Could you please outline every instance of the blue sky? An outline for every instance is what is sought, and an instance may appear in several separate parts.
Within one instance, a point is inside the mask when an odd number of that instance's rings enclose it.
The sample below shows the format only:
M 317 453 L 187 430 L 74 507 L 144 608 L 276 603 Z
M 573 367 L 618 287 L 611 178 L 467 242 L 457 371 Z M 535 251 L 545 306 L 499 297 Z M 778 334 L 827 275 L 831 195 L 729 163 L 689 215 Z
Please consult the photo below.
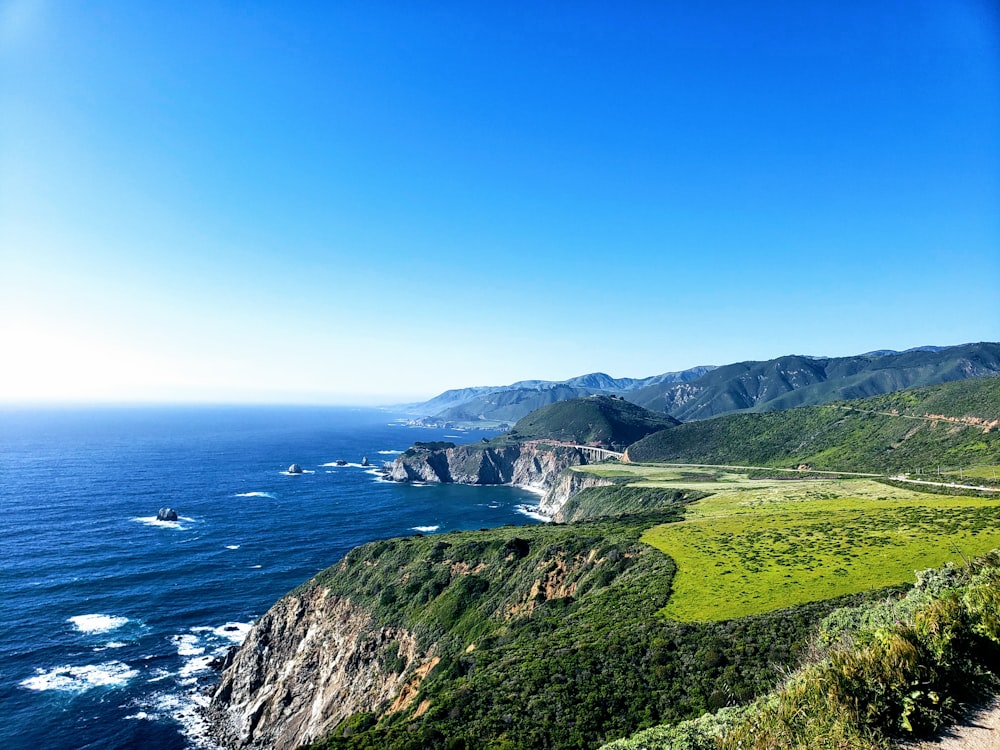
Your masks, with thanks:
M 136 2 L 0 0 L 0 370 L 0 400 L 375 402 L 430 396 L 446 388 L 605 371 L 620 378 L 795 353 L 846 355 L 876 349 L 1000 339 L 1000 14 L 988 0 L 871 2 L 671 3 Z

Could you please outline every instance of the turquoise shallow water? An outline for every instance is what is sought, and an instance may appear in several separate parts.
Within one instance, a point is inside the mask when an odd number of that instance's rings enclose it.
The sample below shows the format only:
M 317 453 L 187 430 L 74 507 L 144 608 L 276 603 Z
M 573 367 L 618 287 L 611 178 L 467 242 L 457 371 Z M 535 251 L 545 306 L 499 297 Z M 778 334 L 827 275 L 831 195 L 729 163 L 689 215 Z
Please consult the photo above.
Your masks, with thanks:
M 417 440 L 476 441 L 485 433 L 402 427 L 381 411 L 337 408 L 243 407 L 0 410 L 0 603 L 4 612 L 0 629 L 0 745 L 9 750 L 63 748 L 184 748 L 208 746 L 201 736 L 197 706 L 215 676 L 208 663 L 242 638 L 250 623 L 284 593 L 337 560 L 350 548 L 376 538 L 534 522 L 522 511 L 536 499 L 526 492 L 504 487 L 414 486 L 385 482 L 360 464 L 364 455 L 377 466 Z M 175 507 L 181 517 L 176 524 L 156 523 L 156 511 L 163 506 Z M 285 472 L 293 461 L 307 472 L 293 477 Z

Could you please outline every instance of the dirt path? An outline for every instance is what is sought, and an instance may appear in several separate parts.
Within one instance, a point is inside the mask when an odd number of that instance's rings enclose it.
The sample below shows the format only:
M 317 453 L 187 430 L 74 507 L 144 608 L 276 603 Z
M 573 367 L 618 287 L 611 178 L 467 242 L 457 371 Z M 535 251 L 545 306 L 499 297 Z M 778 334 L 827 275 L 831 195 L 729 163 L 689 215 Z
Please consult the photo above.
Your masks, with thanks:
M 1000 750 L 1000 699 L 995 699 L 992 703 L 974 713 L 963 722 L 946 731 L 939 740 L 913 744 L 900 745 L 907 750 Z

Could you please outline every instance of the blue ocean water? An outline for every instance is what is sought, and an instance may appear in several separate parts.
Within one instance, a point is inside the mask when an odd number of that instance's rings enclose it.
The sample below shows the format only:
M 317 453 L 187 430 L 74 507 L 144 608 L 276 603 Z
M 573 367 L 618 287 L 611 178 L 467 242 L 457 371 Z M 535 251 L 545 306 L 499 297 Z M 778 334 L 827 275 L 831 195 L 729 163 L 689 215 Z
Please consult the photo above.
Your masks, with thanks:
M 536 500 L 527 492 L 505 487 L 415 486 L 385 482 L 360 463 L 365 455 L 375 467 L 418 440 L 478 441 L 485 433 L 402 426 L 384 411 L 338 408 L 240 407 L 9 409 L 0 411 L 0 602 L 3 614 L 0 623 L 0 746 L 12 750 L 211 747 L 203 737 L 198 707 L 215 675 L 208 663 L 242 638 L 250 624 L 278 598 L 361 543 L 391 536 L 534 522 L 523 511 Z M 155 522 L 156 512 L 166 505 L 179 511 L 177 523 Z M 292 476 L 285 471 L 294 462 L 306 471 Z

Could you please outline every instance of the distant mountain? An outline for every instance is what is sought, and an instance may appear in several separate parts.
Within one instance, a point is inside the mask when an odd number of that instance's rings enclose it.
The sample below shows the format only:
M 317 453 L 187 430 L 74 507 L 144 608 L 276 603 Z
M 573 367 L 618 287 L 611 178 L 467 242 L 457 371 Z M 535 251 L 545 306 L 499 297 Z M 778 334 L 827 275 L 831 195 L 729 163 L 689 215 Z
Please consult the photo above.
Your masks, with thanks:
M 938 352 L 950 347 L 932 346 L 921 346 L 919 347 L 915 347 L 902 351 L 887 349 L 877 350 L 865 353 L 859 356 L 888 356 L 912 352 Z
M 504 386 L 488 386 L 449 390 L 425 402 L 403 407 L 408 413 L 437 420 L 457 422 L 513 422 L 541 407 L 569 399 L 598 395 L 623 395 L 642 387 L 663 384 L 689 382 L 712 370 L 712 366 L 699 366 L 684 371 L 666 373 L 646 378 L 614 378 L 604 373 L 591 373 L 562 381 L 524 380 Z
M 698 420 L 738 411 L 773 411 L 840 400 L 862 398 L 910 388 L 969 378 L 1000 374 L 1000 343 L 977 343 L 946 347 L 920 347 L 900 353 L 873 353 L 851 357 L 821 358 L 792 355 L 761 362 L 755 361 L 737 363 L 720 367 L 690 382 L 647 386 L 627 393 L 628 399 L 650 410 L 664 412 L 684 421 Z
M 793 354 L 766 361 L 748 361 L 717 367 L 704 366 L 640 379 L 611 377 L 603 373 L 593 373 L 562 381 L 524 380 L 507 386 L 465 388 L 448 391 L 424 403 L 404 407 L 409 413 L 442 421 L 461 422 L 513 422 L 539 408 L 560 401 L 594 395 L 618 395 L 651 411 L 665 413 L 683 421 L 699 420 L 738 411 L 771 411 L 848 399 L 862 398 L 937 383 L 1000 374 L 1000 343 L 983 342 L 946 347 L 922 346 L 900 352 L 884 349 L 856 356 L 832 358 Z

